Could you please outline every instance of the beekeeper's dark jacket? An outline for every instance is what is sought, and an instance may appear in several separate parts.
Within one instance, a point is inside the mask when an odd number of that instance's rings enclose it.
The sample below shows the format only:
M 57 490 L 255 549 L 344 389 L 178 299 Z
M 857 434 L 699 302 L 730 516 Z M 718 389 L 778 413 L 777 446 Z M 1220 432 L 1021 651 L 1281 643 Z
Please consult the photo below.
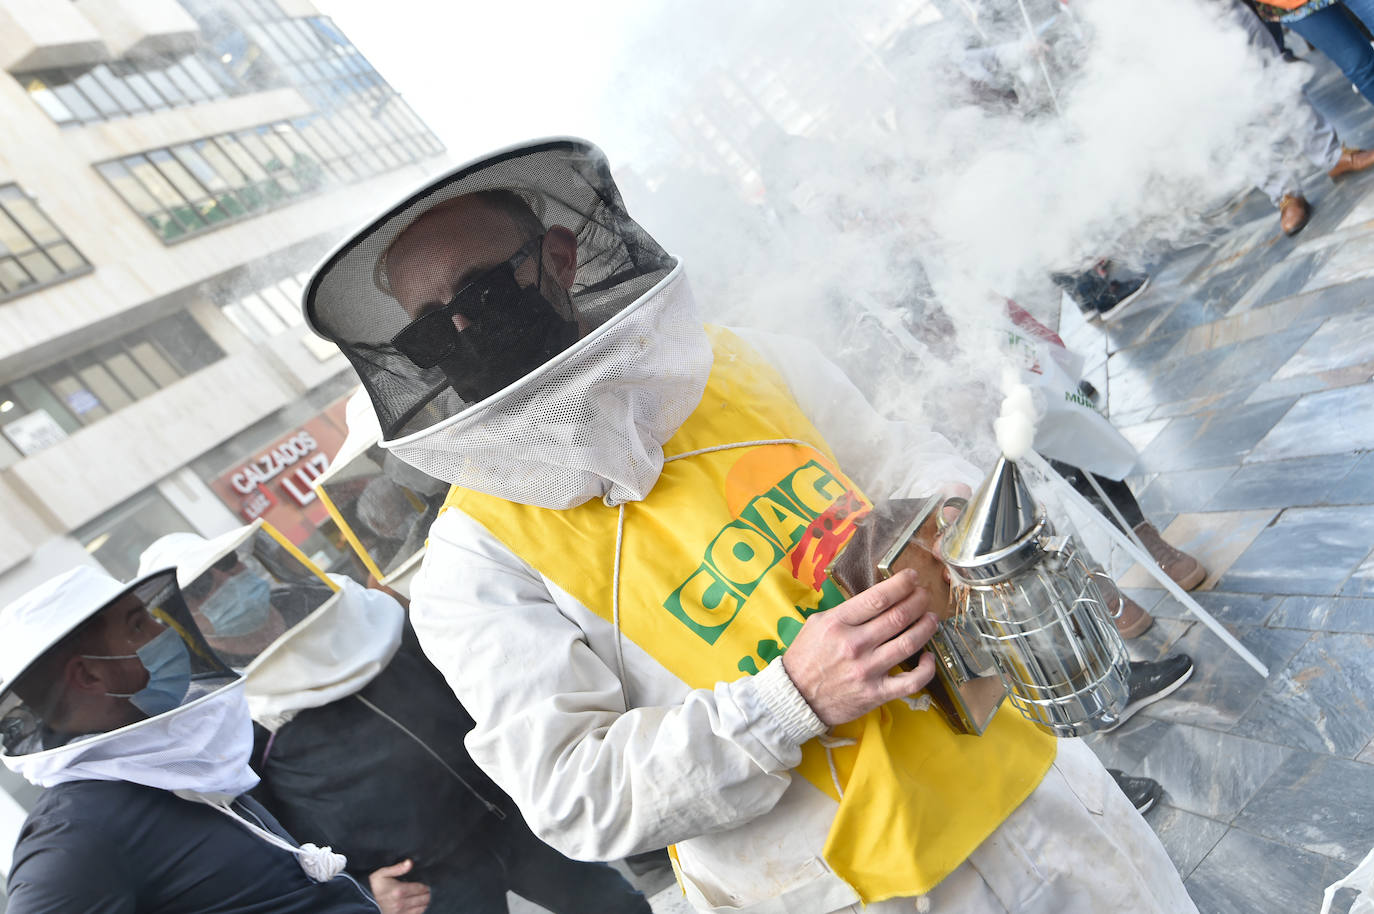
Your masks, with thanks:
M 167 791 L 126 782 L 85 780 L 66 783 L 44 790 L 20 831 L 8 883 L 8 914 L 343 914 L 377 914 L 376 904 L 353 879 L 343 874 L 323 884 L 308 879 L 293 854 L 277 848 L 206 804 L 180 798 Z M 257 802 L 245 796 L 234 802 L 238 813 L 287 838 L 278 822 Z

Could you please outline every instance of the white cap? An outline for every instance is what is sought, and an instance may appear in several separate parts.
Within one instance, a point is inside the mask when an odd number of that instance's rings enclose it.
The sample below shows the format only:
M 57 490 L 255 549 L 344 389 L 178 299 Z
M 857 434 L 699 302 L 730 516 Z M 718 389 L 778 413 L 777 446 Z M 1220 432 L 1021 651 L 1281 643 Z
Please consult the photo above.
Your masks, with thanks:
M 92 566 L 79 566 L 34 588 L 0 610 L 0 692 L 8 690 L 20 675 L 51 648 L 101 610 L 163 571 L 143 575 L 127 584 Z

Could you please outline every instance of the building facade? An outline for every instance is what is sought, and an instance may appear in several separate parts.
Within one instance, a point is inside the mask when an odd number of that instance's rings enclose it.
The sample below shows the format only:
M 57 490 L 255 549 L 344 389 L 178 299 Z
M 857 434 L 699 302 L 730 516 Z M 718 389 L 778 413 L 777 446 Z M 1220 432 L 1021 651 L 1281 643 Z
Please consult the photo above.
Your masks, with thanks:
M 448 165 L 443 146 L 341 31 L 306 0 L 0 0 L 0 302 L 0 605 L 76 563 L 93 563 L 122 578 L 133 575 L 140 551 L 161 534 L 185 530 L 212 536 L 264 514 L 326 567 L 339 567 L 347 553 L 310 489 L 346 432 L 341 404 L 357 381 L 339 351 L 304 329 L 298 303 L 303 273 L 346 229 Z M 4 785 L 20 802 L 0 793 L 0 845 L 10 848 L 27 792 L 4 773 Z

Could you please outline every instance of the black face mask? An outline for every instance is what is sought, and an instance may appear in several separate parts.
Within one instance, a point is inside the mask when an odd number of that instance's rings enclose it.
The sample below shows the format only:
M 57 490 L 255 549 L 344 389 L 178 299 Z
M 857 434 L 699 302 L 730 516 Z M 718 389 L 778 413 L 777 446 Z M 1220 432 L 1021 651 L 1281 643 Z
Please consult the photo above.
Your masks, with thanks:
M 390 343 L 420 368 L 440 368 L 455 391 L 467 402 L 478 402 L 526 375 L 578 340 L 578 327 L 575 321 L 565 320 L 540 289 L 541 282 L 522 287 L 515 279 L 515 268 L 541 245 L 542 237 L 528 243 L 510 259 L 466 284 L 447 304 L 426 313 L 401 330 Z M 459 332 L 451 319 L 460 314 L 469 324 Z

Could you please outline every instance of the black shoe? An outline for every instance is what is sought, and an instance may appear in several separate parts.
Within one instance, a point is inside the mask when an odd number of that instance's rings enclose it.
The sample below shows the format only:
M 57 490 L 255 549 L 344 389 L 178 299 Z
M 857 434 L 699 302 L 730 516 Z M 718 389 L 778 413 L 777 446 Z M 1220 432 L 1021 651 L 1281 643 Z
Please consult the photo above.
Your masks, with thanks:
M 1156 781 L 1150 778 L 1129 776 L 1117 769 L 1108 769 L 1108 772 L 1126 797 L 1141 814 L 1147 812 L 1162 796 L 1162 786 Z
M 1177 654 L 1160 661 L 1131 661 L 1130 666 L 1128 703 L 1115 724 L 1104 728 L 1102 732 L 1108 732 L 1120 726 L 1139 710 L 1170 695 L 1189 679 L 1194 668 L 1191 658 L 1185 654 Z
M 1105 321 L 1118 314 L 1148 288 L 1150 280 L 1147 274 L 1129 275 L 1122 280 L 1112 280 L 1107 283 L 1105 289 L 1090 303 L 1100 318 Z

